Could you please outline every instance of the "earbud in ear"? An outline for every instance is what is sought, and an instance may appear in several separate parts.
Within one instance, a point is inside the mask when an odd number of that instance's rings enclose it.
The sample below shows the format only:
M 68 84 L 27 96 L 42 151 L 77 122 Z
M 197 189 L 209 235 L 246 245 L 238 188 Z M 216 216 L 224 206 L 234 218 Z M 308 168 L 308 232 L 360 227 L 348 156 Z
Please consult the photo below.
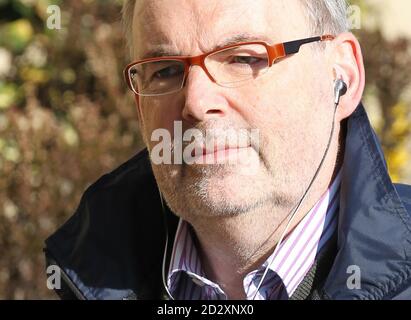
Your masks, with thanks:
M 335 82 L 334 90 L 335 100 L 335 105 L 338 105 L 341 97 L 346 94 L 347 90 L 347 86 L 345 82 L 341 79 L 337 79 Z

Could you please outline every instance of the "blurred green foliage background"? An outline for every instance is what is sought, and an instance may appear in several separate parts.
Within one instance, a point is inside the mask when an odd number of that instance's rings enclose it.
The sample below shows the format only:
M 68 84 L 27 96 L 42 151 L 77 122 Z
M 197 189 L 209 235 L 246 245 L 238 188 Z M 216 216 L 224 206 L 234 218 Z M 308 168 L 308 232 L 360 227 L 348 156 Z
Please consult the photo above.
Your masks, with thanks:
M 95 0 L 0 0 L 0 294 L 0 299 L 55 298 L 54 293 L 47 289 L 42 250 L 44 239 L 48 236 L 73 213 L 85 188 L 104 173 L 111 170 L 135 154 L 142 146 L 136 119 L 136 110 L 122 78 L 122 68 L 128 61 L 120 23 L 121 1 Z M 409 38 L 386 39 L 379 28 L 367 29 L 356 30 L 364 51 L 367 74 L 367 89 L 365 100 L 371 118 L 384 147 L 392 178 L 396 181 L 411 182 L 410 161 L 411 119 L 409 91 L 411 79 L 411 47 Z M 62 15 L 62 30 L 47 29 L 47 7 L 52 4 L 60 5 Z M 373 14 L 372 5 L 357 0 L 361 4 L 362 20 Z

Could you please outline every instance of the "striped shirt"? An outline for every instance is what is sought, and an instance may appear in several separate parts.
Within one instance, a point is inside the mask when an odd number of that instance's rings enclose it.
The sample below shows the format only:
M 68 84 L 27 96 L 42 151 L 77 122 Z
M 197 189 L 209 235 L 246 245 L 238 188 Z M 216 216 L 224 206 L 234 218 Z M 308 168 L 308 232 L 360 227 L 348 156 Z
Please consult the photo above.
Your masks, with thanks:
M 272 300 L 289 299 L 311 267 L 317 255 L 336 231 L 339 202 L 339 195 L 341 176 L 340 171 L 330 187 L 315 205 L 281 244 L 275 256 L 271 255 L 257 270 L 252 271 L 245 276 L 243 284 L 247 299 L 266 300 Z M 207 279 L 201 264 L 201 261 L 193 241 L 194 234 L 191 225 L 180 218 L 174 241 L 167 281 L 168 289 L 175 300 L 226 300 L 227 296 L 219 285 Z M 256 295 L 255 293 L 268 264 L 270 265 L 267 273 L 261 286 Z

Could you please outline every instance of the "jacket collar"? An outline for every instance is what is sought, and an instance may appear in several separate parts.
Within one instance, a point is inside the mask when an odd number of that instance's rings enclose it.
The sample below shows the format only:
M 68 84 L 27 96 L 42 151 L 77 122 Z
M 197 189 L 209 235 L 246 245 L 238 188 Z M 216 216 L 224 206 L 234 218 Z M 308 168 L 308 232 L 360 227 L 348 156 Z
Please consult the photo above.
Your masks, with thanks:
M 324 297 L 335 299 L 386 299 L 395 294 L 407 282 L 411 280 L 411 223 L 410 215 L 405 208 L 388 174 L 386 165 L 380 145 L 370 124 L 362 103 L 348 120 L 347 131 L 340 196 L 340 205 L 338 235 L 338 252 L 323 289 Z M 360 280 L 360 286 L 354 282 L 357 275 Z

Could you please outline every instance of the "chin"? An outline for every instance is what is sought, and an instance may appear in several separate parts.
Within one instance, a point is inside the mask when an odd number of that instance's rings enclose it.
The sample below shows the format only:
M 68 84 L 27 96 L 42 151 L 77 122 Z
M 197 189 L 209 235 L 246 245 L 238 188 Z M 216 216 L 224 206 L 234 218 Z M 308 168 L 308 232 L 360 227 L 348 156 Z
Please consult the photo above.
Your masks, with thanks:
M 188 210 L 192 210 L 198 214 L 209 216 L 231 216 L 238 215 L 258 206 L 264 202 L 270 192 L 266 185 L 258 174 L 254 176 L 249 176 L 243 175 L 236 170 L 224 167 L 211 169 L 209 168 L 204 172 L 198 173 L 194 175 L 185 176 L 182 180 L 180 185 L 187 191 L 177 196 L 181 197 L 179 202 L 184 203 Z
M 239 215 L 268 204 L 278 203 L 282 202 L 284 197 L 277 192 L 283 189 L 277 185 L 270 174 L 261 166 L 255 167 L 250 170 L 250 166 L 238 164 L 232 165 L 222 164 L 224 165 L 186 165 L 170 167 L 154 167 L 153 170 L 160 188 L 169 207 L 175 214 L 188 221 L 193 216 L 212 217 L 226 217 Z

